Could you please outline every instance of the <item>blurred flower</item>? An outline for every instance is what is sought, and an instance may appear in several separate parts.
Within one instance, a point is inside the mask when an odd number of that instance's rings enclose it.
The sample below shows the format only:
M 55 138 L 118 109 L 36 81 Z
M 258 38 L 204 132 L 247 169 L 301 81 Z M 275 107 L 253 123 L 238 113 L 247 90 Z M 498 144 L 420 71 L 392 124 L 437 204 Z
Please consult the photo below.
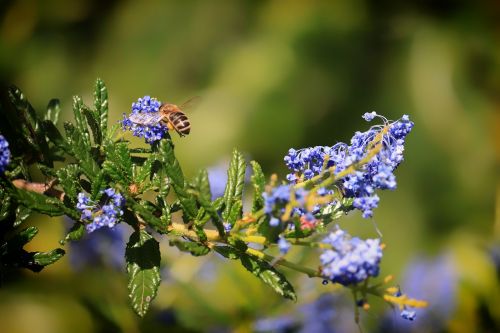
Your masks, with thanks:
M 341 305 L 333 294 L 322 294 L 313 302 L 304 305 L 299 308 L 297 312 L 290 315 L 273 318 L 267 318 L 256 321 L 253 328 L 255 332 L 290 332 L 313 333 L 334 332 L 338 331 L 335 328 L 338 323 L 334 322 L 337 316 L 336 309 Z
M 457 272 L 451 256 L 447 254 L 443 254 L 433 259 L 417 259 L 410 263 L 407 269 L 400 289 L 407 294 L 419 295 L 419 298 L 424 299 L 428 302 L 428 307 L 422 308 L 416 310 L 404 309 L 399 316 L 394 316 L 392 311 L 387 316 L 382 325 L 383 331 L 390 332 L 442 332 L 446 327 L 446 323 L 450 318 L 454 310 L 456 302 L 455 296 L 458 284 Z M 415 322 L 408 322 L 416 318 Z
M 128 235 L 128 227 L 124 224 L 120 224 L 112 228 L 102 228 L 95 231 L 90 235 L 85 235 L 78 241 L 73 241 L 69 243 L 70 250 L 69 255 L 70 265 L 76 270 L 80 270 L 98 265 L 118 270 L 123 270 L 125 266 L 125 240 Z
M 284 255 L 285 254 L 288 252 L 291 246 L 291 245 L 285 238 L 281 237 L 280 237 L 277 244 L 278 244 L 278 246 L 280 253 Z
M 228 160 L 221 160 L 218 164 L 207 169 L 212 197 L 212 201 L 213 200 L 224 195 L 226 185 L 228 176 L 227 177 L 227 172 L 229 165 Z
M 132 104 L 132 111 L 130 115 L 123 114 L 122 124 L 123 130 L 128 130 L 132 131 L 134 136 L 145 138 L 146 142 L 152 143 L 161 139 L 165 136 L 168 131 L 168 127 L 159 123 L 159 116 L 158 114 L 161 102 L 156 99 L 149 96 L 144 96 L 143 98 L 139 98 L 138 101 Z
M 336 231 L 329 234 L 322 242 L 332 246 L 332 249 L 327 249 L 321 254 L 320 259 L 322 265 L 321 269 L 323 276 L 334 282 L 344 285 L 356 284 L 366 279 L 371 276 L 377 276 L 379 272 L 379 266 L 382 255 L 382 249 L 379 239 L 372 239 L 362 240 L 356 237 L 352 237 L 344 231 L 337 227 Z
M 125 199 L 121 194 L 116 193 L 112 187 L 100 192 L 106 194 L 104 202 L 105 204 L 101 205 L 90 200 L 90 198 L 83 192 L 78 193 L 78 201 L 76 208 L 81 211 L 81 220 L 87 223 L 86 228 L 89 233 L 105 226 L 112 229 L 118 221 L 119 216 L 123 215 L 123 210 L 120 208 L 123 206 Z
M 8 148 L 9 145 L 6 139 L 1 135 L 0 136 L 0 172 L 4 172 L 7 166 L 10 162 L 11 154 L 9 149 Z

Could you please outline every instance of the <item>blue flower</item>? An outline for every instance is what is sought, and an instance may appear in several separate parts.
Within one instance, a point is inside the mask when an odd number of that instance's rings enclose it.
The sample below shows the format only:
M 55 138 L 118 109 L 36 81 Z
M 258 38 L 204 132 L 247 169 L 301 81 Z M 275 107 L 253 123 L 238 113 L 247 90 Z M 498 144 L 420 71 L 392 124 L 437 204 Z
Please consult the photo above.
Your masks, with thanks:
M 364 132 L 356 132 L 348 145 L 344 143 L 338 143 L 332 147 L 320 146 L 298 150 L 290 149 L 284 159 L 287 166 L 292 172 L 287 175 L 287 180 L 293 184 L 313 177 L 322 173 L 325 169 L 333 167 L 337 173 L 366 158 L 373 148 L 373 144 L 380 144 L 380 150 L 368 161 L 362 165 L 357 166 L 357 171 L 342 178 L 336 185 L 347 198 L 354 198 L 353 207 L 362 211 L 363 218 L 369 218 L 373 216 L 373 209 L 378 206 L 379 199 L 375 192 L 377 190 L 394 190 L 397 185 L 394 171 L 403 160 L 405 138 L 412 129 L 414 124 L 410 121 L 409 116 L 405 115 L 399 120 L 392 122 L 374 112 L 363 114 L 365 120 L 370 121 L 377 117 L 383 120 L 384 125 L 376 125 Z
M 10 163 L 11 155 L 9 148 L 9 144 L 5 138 L 1 135 L 0 136 L 0 171 L 2 174 L 5 170 L 8 164 Z
M 168 131 L 168 127 L 159 123 L 155 124 L 145 125 L 138 124 L 134 122 L 125 114 L 123 114 L 122 126 L 124 130 L 128 130 L 132 131 L 134 136 L 145 138 L 146 142 L 153 143 L 165 137 Z M 143 98 L 139 98 L 138 101 L 133 103 L 131 115 L 143 115 L 147 116 L 147 114 L 157 113 L 162 103 L 155 98 L 151 98 L 150 96 L 144 96 Z
M 102 205 L 92 201 L 83 191 L 78 194 L 76 208 L 81 211 L 81 220 L 85 222 L 87 231 L 90 233 L 105 226 L 112 229 L 119 220 L 120 216 L 123 215 L 123 210 L 121 209 L 125 201 L 124 197 L 111 188 L 109 188 L 100 192 L 106 195 L 104 204 Z
M 403 310 L 400 314 L 402 318 L 407 320 L 412 321 L 416 318 L 416 312 L 414 311 L 407 310 Z
M 363 281 L 372 276 L 377 276 L 379 272 L 379 266 L 382 255 L 382 249 L 379 239 L 372 239 L 362 240 L 356 237 L 352 237 L 344 231 L 337 227 L 336 231 L 329 234 L 322 242 L 332 246 L 332 249 L 327 249 L 321 254 L 320 259 L 322 266 L 321 270 L 323 275 L 331 281 L 345 285 L 355 284 Z
M 284 254 L 288 253 L 289 249 L 290 249 L 291 245 L 285 238 L 281 237 L 280 237 L 277 244 L 280 251 L 280 253 L 284 255 Z

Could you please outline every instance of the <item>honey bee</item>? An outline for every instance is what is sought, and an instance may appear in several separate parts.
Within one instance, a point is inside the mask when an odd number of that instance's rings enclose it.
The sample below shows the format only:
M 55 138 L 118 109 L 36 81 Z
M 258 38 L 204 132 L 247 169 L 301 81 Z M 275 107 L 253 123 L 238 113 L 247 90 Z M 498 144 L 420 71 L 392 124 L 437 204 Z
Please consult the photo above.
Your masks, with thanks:
M 199 101 L 199 97 L 197 96 L 190 99 L 181 105 L 179 106 L 169 103 L 162 104 L 157 112 L 131 114 L 129 118 L 131 122 L 143 126 L 150 126 L 158 124 L 168 127 L 169 130 L 175 130 L 181 137 L 189 134 L 191 126 L 189 119 L 182 110 L 190 107 L 195 103 Z

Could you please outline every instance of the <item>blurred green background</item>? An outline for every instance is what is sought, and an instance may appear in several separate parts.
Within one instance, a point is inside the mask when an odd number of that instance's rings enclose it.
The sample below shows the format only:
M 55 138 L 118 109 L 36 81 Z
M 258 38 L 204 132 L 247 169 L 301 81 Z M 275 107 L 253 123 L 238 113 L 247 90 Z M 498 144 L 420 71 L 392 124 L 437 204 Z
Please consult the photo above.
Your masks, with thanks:
M 417 3 L 355 0 L 331 1 L 41 1 L 1 1 L 0 6 L 0 85 L 19 85 L 37 110 L 43 110 L 51 97 L 61 99 L 64 121 L 71 118 L 72 95 L 81 95 L 90 104 L 93 83 L 98 76 L 106 82 L 110 97 L 111 122 L 117 122 L 139 96 L 149 95 L 178 104 L 197 94 L 203 99 L 191 116 L 192 132 L 188 138 L 176 139 L 176 151 L 188 177 L 227 158 L 234 146 L 263 164 L 264 172 L 286 175 L 282 160 L 288 149 L 348 141 L 355 131 L 369 128 L 360 115 L 373 110 L 394 120 L 407 113 L 416 124 L 407 141 L 405 161 L 396 172 L 399 190 L 383 194 L 374 219 L 387 244 L 381 274 L 394 274 L 399 282 L 414 259 L 447 256 L 454 281 L 440 281 L 440 274 L 426 284 L 441 291 L 440 283 L 451 288 L 453 295 L 447 303 L 449 314 L 441 319 L 441 326 L 418 324 L 409 330 L 424 332 L 494 332 L 500 329 L 499 287 L 500 189 L 498 174 L 500 154 L 500 2 L 421 1 Z M 322 292 L 335 292 L 335 288 L 293 274 L 300 301 L 296 304 L 275 297 L 268 288 L 234 263 L 210 256 L 196 259 L 178 252 L 163 241 L 165 277 L 150 315 L 140 321 L 128 307 L 125 274 L 100 265 L 75 272 L 67 258 L 38 274 L 23 272 L 0 288 L 0 332 L 131 332 L 168 330 L 172 331 L 251 332 L 255 319 L 300 314 L 301 305 L 312 302 Z M 32 218 L 31 223 L 42 226 L 40 234 L 31 245 L 38 250 L 55 248 L 66 227 L 62 219 Z M 365 237 L 377 237 L 373 223 L 354 214 L 342 221 L 342 226 Z M 385 305 L 374 303 L 371 312 L 361 315 L 365 331 L 382 331 Z M 352 310 L 344 316 L 341 332 L 358 331 L 352 320 Z M 289 258 L 317 265 L 316 256 L 293 252 Z M 338 311 L 353 304 L 339 302 Z

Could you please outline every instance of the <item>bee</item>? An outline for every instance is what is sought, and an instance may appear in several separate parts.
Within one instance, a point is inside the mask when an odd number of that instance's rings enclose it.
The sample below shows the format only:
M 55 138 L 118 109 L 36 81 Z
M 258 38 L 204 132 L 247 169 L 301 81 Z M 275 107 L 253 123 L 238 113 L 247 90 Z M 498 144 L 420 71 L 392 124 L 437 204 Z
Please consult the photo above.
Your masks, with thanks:
M 169 130 L 175 130 L 181 137 L 189 134 L 191 126 L 189 119 L 183 111 L 184 110 L 190 107 L 200 99 L 197 96 L 190 99 L 181 105 L 179 106 L 169 103 L 162 104 L 157 112 L 131 114 L 129 118 L 132 123 L 143 126 L 153 126 L 157 124 L 168 127 Z

